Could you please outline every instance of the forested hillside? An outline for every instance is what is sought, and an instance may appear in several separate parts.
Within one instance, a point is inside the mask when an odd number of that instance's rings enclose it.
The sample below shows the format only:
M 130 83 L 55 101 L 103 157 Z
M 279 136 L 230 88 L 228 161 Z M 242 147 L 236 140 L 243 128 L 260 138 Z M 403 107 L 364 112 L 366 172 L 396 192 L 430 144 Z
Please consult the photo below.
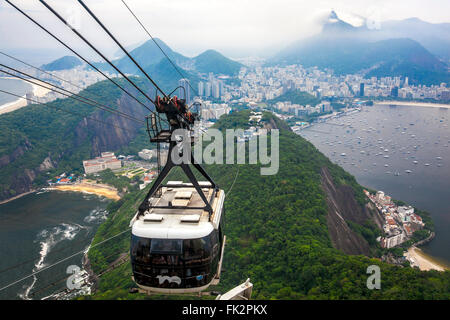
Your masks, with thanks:
M 74 67 L 82 65 L 82 62 L 77 58 L 73 56 L 65 56 L 52 62 L 48 64 L 46 64 L 40 67 L 44 70 L 51 71 L 55 71 L 66 70 L 74 68 Z
M 335 188 L 345 187 L 352 195 L 356 206 L 364 207 L 365 199 L 362 190 L 353 177 L 338 166 L 333 164 L 310 143 L 288 130 L 283 122 L 266 113 L 263 119 L 268 125 L 280 128 L 280 171 L 274 176 L 260 176 L 260 165 L 210 165 L 205 168 L 216 182 L 227 192 L 225 204 L 225 231 L 227 239 L 224 261 L 224 272 L 219 286 L 212 289 L 224 292 L 249 278 L 254 284 L 253 299 L 450 299 L 450 272 L 422 272 L 417 269 L 394 266 L 363 255 L 348 255 L 333 245 L 327 221 L 329 212 L 326 193 L 322 184 L 323 170 L 328 171 Z M 99 229 L 93 241 L 97 243 L 126 229 L 131 218 L 145 195 L 145 189 L 110 205 L 110 217 Z M 131 269 L 129 263 L 101 276 L 97 294 L 82 299 L 144 299 L 149 297 L 140 294 L 130 294 L 128 290 L 134 286 L 131 278 Z M 105 269 L 121 255 L 129 253 L 129 233 L 110 241 L 108 245 L 95 247 L 89 253 L 92 268 L 97 273 Z M 249 115 L 248 110 L 221 117 L 216 126 L 221 129 L 245 126 Z M 381 269 L 381 290 L 370 290 L 366 288 L 367 268 L 371 265 L 378 265 Z M 360 241 L 368 241 L 370 237 L 357 236 Z M 366 217 L 354 217 L 355 221 L 365 221 Z M 228 192 L 235 178 L 237 179 L 232 190 Z M 172 177 L 180 178 L 176 171 Z M 162 296 L 157 296 L 153 298 L 169 298 Z
M 282 102 L 289 101 L 293 104 L 305 105 L 309 105 L 314 106 L 320 103 L 320 99 L 312 95 L 307 92 L 296 90 L 291 90 L 279 96 L 278 97 L 268 101 L 270 103 Z
M 0 181 L 0 201 L 29 191 L 38 186 L 43 186 L 47 179 L 51 178 L 54 174 L 66 171 L 82 173 L 82 161 L 91 157 L 98 156 L 105 151 L 116 151 L 126 146 L 129 151 L 136 141 L 140 147 L 138 137 L 145 136 L 144 124 L 138 123 L 72 99 L 66 98 L 53 101 L 46 104 L 34 104 L 18 110 L 0 116 Z M 99 102 L 111 108 L 133 116 L 142 119 L 147 115 L 148 111 L 121 91 L 111 83 L 106 80 L 95 84 L 82 91 L 80 95 Z M 149 89 L 147 84 L 137 77 L 135 81 L 152 95 L 155 91 Z M 126 86 L 123 79 L 119 79 L 122 85 Z M 128 89 L 139 97 L 134 90 Z

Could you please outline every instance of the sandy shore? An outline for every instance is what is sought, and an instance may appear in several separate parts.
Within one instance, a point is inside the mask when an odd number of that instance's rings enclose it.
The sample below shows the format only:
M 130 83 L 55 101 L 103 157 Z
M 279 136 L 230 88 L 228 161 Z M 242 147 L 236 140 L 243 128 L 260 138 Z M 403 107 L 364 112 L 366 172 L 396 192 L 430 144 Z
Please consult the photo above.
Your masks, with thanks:
M 412 246 L 404 255 L 410 262 L 413 267 L 419 267 L 420 270 L 424 271 L 433 270 L 444 271 L 449 268 L 447 268 L 431 258 L 430 256 L 426 255 L 423 251 L 418 248 L 414 246 Z
M 6 113 L 14 111 L 26 106 L 27 106 L 28 102 L 25 98 L 27 96 L 23 95 L 23 98 L 18 98 L 17 100 L 0 106 L 0 115 Z M 31 84 L 33 88 L 33 94 L 37 97 L 43 97 L 52 90 L 46 89 L 35 84 Z M 32 81 L 39 82 L 41 81 L 34 80 Z M 12 78 L 10 79 L 14 79 L 16 78 Z M 44 83 L 41 84 L 45 85 Z
M 14 197 L 10 198 L 6 200 L 0 201 L 0 205 L 3 204 L 7 203 L 20 198 L 24 196 L 32 193 L 36 191 L 37 190 L 31 190 L 31 191 L 20 194 Z
M 3 114 L 14 111 L 26 106 L 27 104 L 27 100 L 23 99 L 19 99 L 15 101 L 10 103 L 5 104 L 1 106 L 0 107 L 0 115 Z M 24 97 L 25 99 L 25 96 Z
M 39 97 L 43 97 L 44 96 L 52 90 L 48 89 L 42 87 L 38 85 L 32 84 L 33 88 L 33 92 L 35 96 Z M 32 80 L 43 85 L 47 86 L 49 86 L 44 83 L 40 81 L 36 80 Z
M 424 102 L 410 101 L 412 102 L 404 101 L 381 101 L 379 102 L 374 102 L 374 104 L 385 105 L 407 106 L 427 107 L 441 108 L 445 108 L 450 109 L 450 104 L 430 103 Z
M 59 185 L 53 186 L 47 189 L 53 190 L 66 191 L 81 192 L 86 193 L 93 194 L 106 197 L 116 201 L 120 199 L 117 189 L 107 185 L 85 182 L 71 184 L 63 185 Z

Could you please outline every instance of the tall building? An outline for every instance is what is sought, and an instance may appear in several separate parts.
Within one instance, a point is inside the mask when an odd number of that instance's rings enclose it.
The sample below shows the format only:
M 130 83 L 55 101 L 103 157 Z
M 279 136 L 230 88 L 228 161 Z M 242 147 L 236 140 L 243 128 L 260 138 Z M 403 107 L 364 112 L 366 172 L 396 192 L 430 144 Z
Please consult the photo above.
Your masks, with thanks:
M 324 113 L 332 111 L 331 103 L 328 101 L 323 101 L 319 104 L 320 110 L 321 111 L 319 112 Z
M 359 96 L 362 97 L 364 96 L 364 83 L 360 83 L 360 87 Z
M 27 105 L 33 104 L 36 103 L 32 101 L 40 102 L 39 101 L 39 99 L 34 95 L 33 91 L 29 91 L 31 92 L 26 93 Z
M 96 157 L 95 159 L 87 160 L 83 161 L 83 164 L 85 171 L 86 174 L 94 173 L 107 169 L 117 169 L 121 168 L 122 164 L 122 162 L 116 158 L 116 156 L 111 152 L 102 152 L 100 157 Z
M 212 86 L 212 92 L 213 98 L 217 99 L 220 98 L 220 82 L 218 81 L 214 81 L 214 82 Z
M 205 86 L 205 97 L 207 97 L 211 96 L 211 83 L 209 82 L 207 82 Z
M 199 96 L 203 96 L 204 95 L 204 91 L 205 87 L 203 82 L 201 80 L 198 84 L 198 92 Z
M 394 86 L 391 90 L 391 96 L 394 97 L 398 97 L 399 88 L 396 86 Z
M 444 100 L 450 100 L 450 91 L 442 91 L 441 95 L 441 99 Z
M 184 78 L 179 80 L 179 86 L 183 88 L 180 88 L 179 91 L 179 97 L 186 100 L 186 104 L 188 104 L 188 106 L 191 102 L 191 95 L 190 91 L 189 80 Z

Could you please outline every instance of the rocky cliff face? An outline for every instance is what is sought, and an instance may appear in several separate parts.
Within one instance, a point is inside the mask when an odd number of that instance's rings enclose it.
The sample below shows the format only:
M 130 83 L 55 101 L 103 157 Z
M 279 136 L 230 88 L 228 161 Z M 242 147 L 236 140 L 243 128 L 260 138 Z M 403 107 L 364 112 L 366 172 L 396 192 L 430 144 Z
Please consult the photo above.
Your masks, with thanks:
M 24 154 L 26 152 L 32 148 L 32 144 L 27 139 L 10 154 L 4 155 L 0 157 L 0 168 L 1 168 L 7 165 Z
M 138 129 L 143 126 L 136 122 L 117 115 L 110 116 L 110 113 L 103 111 L 98 111 L 90 117 L 103 122 L 108 115 L 108 122 L 112 125 L 107 125 L 97 121 L 85 118 L 75 127 L 76 137 L 75 146 L 81 145 L 88 139 L 91 146 L 91 156 L 94 157 L 105 151 L 116 150 L 127 144 L 137 136 Z M 124 113 L 132 115 L 136 118 L 144 120 L 147 113 L 145 109 L 134 100 L 124 94 L 117 100 L 118 110 Z
M 32 165 L 12 170 L 6 167 L 25 156 L 31 158 L 39 146 L 35 146 L 27 139 L 11 153 L 0 157 L 0 170 L 4 167 L 8 172 L 8 181 L 5 188 L 5 182 L 0 182 L 4 186 L 0 191 L 0 201 L 31 191 L 36 178 L 42 173 L 52 169 L 57 168 L 62 158 L 70 158 L 75 152 L 81 148 L 89 148 L 91 157 L 98 156 L 101 152 L 108 151 L 114 151 L 127 144 L 135 138 L 142 124 L 127 119 L 102 110 L 98 110 L 88 116 L 91 118 L 113 124 L 109 125 L 97 121 L 86 118 L 83 119 L 76 124 L 67 123 L 67 130 L 66 131 L 68 143 L 61 151 L 61 147 L 54 149 L 58 150 L 39 159 L 29 162 L 40 163 L 37 165 Z M 117 101 L 118 110 L 144 120 L 147 113 L 144 108 L 124 93 Z
M 375 222 L 379 227 L 382 222 L 376 211 L 367 206 L 361 207 L 355 199 L 353 189 L 349 186 L 342 185 L 338 186 L 335 183 L 327 168 L 325 166 L 321 171 L 321 179 L 322 187 L 325 192 L 328 209 L 327 223 L 330 236 L 334 247 L 348 254 L 357 254 L 370 255 L 370 247 L 366 240 L 360 235 L 353 231 L 346 222 L 350 221 L 362 225 L 368 220 Z

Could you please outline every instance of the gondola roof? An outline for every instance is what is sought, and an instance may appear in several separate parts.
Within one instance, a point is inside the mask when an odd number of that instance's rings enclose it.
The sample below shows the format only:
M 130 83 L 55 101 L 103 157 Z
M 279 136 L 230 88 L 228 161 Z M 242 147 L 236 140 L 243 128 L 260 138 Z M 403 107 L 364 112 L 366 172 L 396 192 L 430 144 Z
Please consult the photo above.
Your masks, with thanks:
M 224 199 L 224 194 L 223 190 L 219 190 L 213 199 L 212 204 L 213 212 L 210 218 L 207 210 L 202 209 L 203 202 L 199 195 L 191 183 L 184 183 L 177 181 L 169 181 L 166 187 L 161 188 L 162 193 L 160 197 L 154 197 L 149 201 L 152 201 L 152 206 L 159 206 L 164 208 L 152 208 L 148 210 L 142 215 L 136 215 L 131 222 L 132 228 L 132 233 L 137 236 L 148 238 L 171 239 L 191 239 L 200 238 L 209 235 L 213 230 L 218 228 L 220 221 Z M 214 190 L 209 188 L 209 182 L 199 182 L 208 199 Z M 171 188 L 170 185 L 178 185 L 182 184 L 184 187 Z

